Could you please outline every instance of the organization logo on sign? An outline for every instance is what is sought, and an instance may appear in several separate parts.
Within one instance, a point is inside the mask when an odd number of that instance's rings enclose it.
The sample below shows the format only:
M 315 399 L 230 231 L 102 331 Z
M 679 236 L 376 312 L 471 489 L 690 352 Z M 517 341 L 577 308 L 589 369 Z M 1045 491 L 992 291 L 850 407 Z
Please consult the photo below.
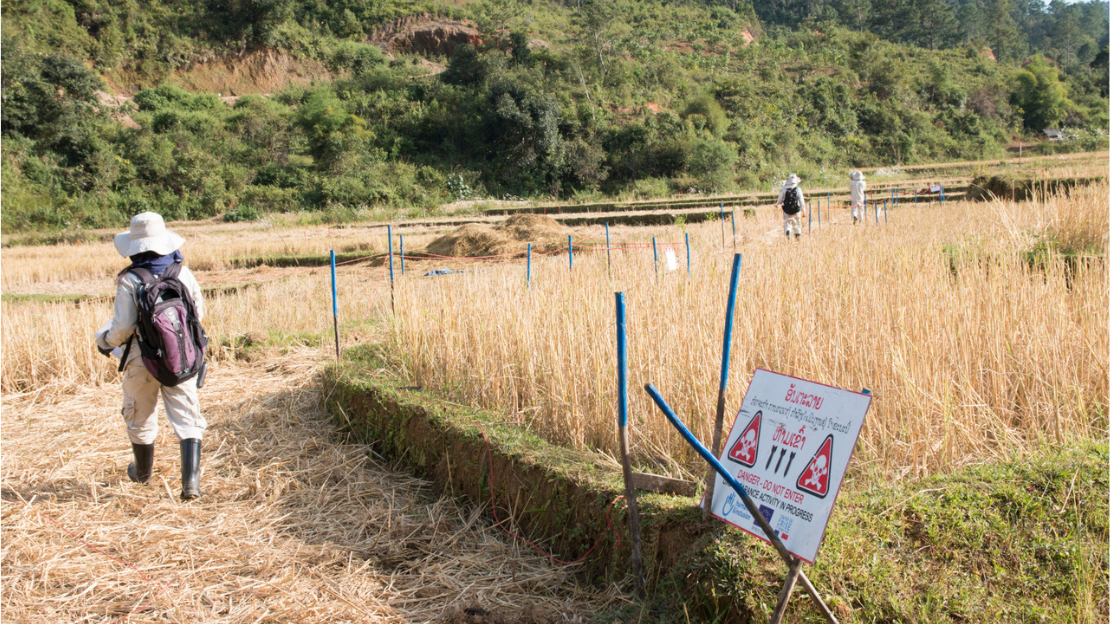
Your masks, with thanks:
M 829 434 L 816 453 L 803 470 L 796 483 L 796 488 L 820 498 L 824 498 L 829 493 L 829 471 L 832 459 L 832 451 L 833 435 Z
M 757 457 L 762 417 L 762 410 L 756 412 L 742 434 L 729 452 L 727 458 L 749 468 L 754 466 Z

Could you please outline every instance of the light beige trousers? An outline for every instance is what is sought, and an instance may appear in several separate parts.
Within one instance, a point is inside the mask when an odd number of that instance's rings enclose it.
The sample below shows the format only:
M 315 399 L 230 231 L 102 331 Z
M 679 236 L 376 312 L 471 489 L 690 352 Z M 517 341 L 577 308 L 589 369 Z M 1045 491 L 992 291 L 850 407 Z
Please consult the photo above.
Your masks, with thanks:
M 154 444 L 158 431 L 157 409 L 159 392 L 161 394 L 167 416 L 179 440 L 194 438 L 202 439 L 207 424 L 200 411 L 195 377 L 174 387 L 166 387 L 152 377 L 143 365 L 141 357 L 134 357 L 125 365 L 123 383 L 123 405 L 121 411 L 131 442 L 138 444 Z

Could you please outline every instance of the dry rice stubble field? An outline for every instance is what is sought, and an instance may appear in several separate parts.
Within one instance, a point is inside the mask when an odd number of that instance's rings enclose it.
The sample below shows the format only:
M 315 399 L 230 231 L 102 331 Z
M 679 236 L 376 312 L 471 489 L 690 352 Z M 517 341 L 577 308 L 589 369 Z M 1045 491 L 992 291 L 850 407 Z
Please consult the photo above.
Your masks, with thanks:
M 176 440 L 164 419 L 157 446 L 155 476 L 147 486 L 136 486 L 123 477 L 131 454 L 118 412 L 119 387 L 87 385 L 43 403 L 34 395 L 4 399 L 0 560 L 3 570 L 1 612 L 6 622 L 107 622 L 116 620 L 187 622 L 414 622 L 455 621 L 463 608 L 479 608 L 519 622 L 578 622 L 623 600 L 618 592 L 579 587 L 572 568 L 555 566 L 506 537 L 481 517 L 481 509 L 460 508 L 451 498 L 433 495 L 430 484 L 377 462 L 364 445 L 343 443 L 323 410 L 316 377 L 321 353 L 316 350 L 301 350 L 250 364 L 227 362 L 215 367 L 201 396 L 209 426 L 205 441 L 201 500 L 181 504 Z

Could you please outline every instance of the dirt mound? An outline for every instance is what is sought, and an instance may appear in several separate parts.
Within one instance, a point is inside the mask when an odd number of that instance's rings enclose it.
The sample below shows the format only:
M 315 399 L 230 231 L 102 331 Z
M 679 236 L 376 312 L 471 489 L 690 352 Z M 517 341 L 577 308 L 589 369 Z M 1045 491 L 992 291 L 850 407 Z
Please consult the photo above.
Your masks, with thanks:
M 427 246 L 426 252 L 433 255 L 459 257 L 479 257 L 526 252 L 527 243 L 532 243 L 535 251 L 548 251 L 558 249 L 564 244 L 567 231 L 566 227 L 553 219 L 542 215 L 525 214 L 513 216 L 494 227 L 482 224 L 466 224 L 452 232 L 435 240 Z
M 164 76 L 149 76 L 136 67 L 126 66 L 108 73 L 105 78 L 112 90 L 124 97 L 129 97 L 143 88 L 156 86 L 161 82 L 173 83 L 189 91 L 219 93 L 223 96 L 239 96 L 249 94 L 265 94 L 279 91 L 291 84 L 308 85 L 315 81 L 328 83 L 334 76 L 322 61 L 296 58 L 283 51 L 271 49 L 259 49 L 224 55 L 208 54 L 196 55 L 187 67 Z
M 414 53 L 426 55 L 450 56 L 457 45 L 468 43 L 478 47 L 483 43 L 475 23 L 440 19 L 428 14 L 420 14 L 405 17 L 385 24 L 373 31 L 370 38 L 388 52 L 395 53 Z

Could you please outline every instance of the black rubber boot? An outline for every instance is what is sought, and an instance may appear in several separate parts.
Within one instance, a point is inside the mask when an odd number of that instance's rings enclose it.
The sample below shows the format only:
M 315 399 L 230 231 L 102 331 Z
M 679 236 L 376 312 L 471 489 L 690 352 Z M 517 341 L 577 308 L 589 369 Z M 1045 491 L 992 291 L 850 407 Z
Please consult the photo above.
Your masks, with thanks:
M 201 449 L 201 439 L 186 439 L 180 441 L 181 457 L 182 490 L 181 495 L 182 500 L 191 500 L 201 496 L 199 485 Z
M 151 478 L 154 456 L 154 444 L 147 445 L 132 443 L 132 449 L 135 460 L 128 465 L 127 474 L 130 480 L 137 483 L 145 483 Z

